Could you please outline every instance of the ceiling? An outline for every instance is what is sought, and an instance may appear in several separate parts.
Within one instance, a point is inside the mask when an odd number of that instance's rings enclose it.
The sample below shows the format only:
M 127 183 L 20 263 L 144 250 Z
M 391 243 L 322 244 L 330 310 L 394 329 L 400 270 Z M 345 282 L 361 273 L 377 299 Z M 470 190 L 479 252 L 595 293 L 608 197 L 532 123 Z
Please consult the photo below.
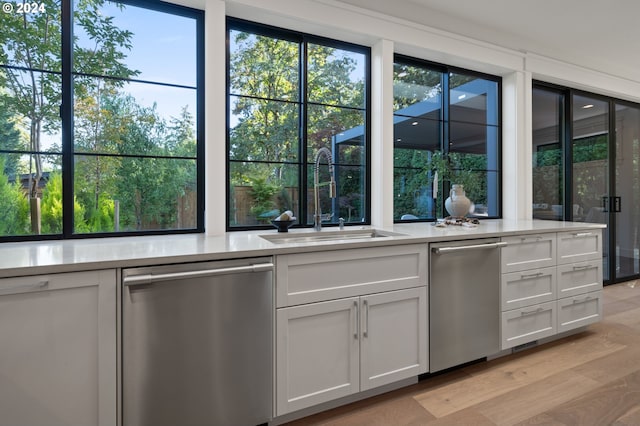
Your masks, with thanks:
M 627 79 L 640 82 L 640 26 L 638 22 L 640 15 L 640 1 L 632 0 L 480 0 L 337 0 L 342 2 L 425 25 L 519 51 L 534 53 Z

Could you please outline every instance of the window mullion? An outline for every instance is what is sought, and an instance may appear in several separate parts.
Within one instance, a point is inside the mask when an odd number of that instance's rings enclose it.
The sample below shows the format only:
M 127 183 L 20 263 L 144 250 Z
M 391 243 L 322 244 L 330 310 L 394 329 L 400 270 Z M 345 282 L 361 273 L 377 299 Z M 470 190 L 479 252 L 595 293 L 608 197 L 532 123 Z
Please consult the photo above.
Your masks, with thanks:
M 73 87 L 73 0 L 62 0 L 61 29 L 62 62 L 61 66 L 62 74 L 62 104 L 60 109 L 61 113 L 62 139 L 62 174 L 63 214 L 62 233 L 64 238 L 70 237 L 74 230 L 74 204 L 73 183 L 74 175 L 73 164 L 73 98 L 74 94 Z

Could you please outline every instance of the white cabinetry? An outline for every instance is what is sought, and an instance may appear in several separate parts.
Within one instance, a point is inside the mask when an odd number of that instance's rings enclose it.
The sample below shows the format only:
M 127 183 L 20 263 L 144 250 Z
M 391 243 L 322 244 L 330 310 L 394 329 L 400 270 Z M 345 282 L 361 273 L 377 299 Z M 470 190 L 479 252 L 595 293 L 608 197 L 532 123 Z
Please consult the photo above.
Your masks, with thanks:
M 276 415 L 281 415 L 427 372 L 427 346 L 428 342 L 426 270 L 427 266 L 426 244 L 402 246 L 369 248 L 277 256 L 277 298 L 283 303 L 276 314 Z
M 81 272 L 0 279 L 0 417 L 0 425 L 116 425 L 116 270 L 105 271 Z
M 558 332 L 566 331 L 600 321 L 602 317 L 602 236 L 600 230 L 593 231 L 571 232 L 558 232 Z
M 502 309 L 501 336 L 502 350 L 550 336 L 601 320 L 602 259 L 601 236 L 600 229 L 591 231 L 565 232 L 502 238 L 509 244 L 502 251 L 501 305 Z

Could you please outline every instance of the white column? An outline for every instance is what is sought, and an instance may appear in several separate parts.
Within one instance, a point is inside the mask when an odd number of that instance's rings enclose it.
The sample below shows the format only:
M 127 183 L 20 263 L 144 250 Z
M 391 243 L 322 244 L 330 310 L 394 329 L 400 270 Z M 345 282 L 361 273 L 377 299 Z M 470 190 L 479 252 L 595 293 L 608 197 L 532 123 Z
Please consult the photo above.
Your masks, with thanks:
M 531 72 L 516 71 L 503 77 L 503 107 L 502 172 L 502 206 L 504 219 L 532 219 L 532 214 L 532 117 L 532 105 L 531 101 L 532 81 Z
M 372 46 L 372 69 L 371 76 L 372 82 L 371 129 L 372 133 L 371 142 L 371 162 L 370 167 L 372 179 L 371 186 L 371 207 L 372 225 L 378 227 L 387 227 L 393 225 L 393 107 L 393 65 L 394 43 L 388 40 L 381 40 Z
M 210 0 L 206 2 L 205 23 L 205 66 L 206 70 L 205 83 L 205 183 L 205 227 L 207 235 L 213 235 L 224 234 L 226 227 L 226 103 L 226 35 L 225 1 Z

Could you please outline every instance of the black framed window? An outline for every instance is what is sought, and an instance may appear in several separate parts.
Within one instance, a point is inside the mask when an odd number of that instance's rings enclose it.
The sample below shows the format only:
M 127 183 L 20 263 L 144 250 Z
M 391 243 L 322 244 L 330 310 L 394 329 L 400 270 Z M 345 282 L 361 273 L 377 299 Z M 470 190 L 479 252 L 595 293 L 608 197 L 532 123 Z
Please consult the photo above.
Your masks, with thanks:
M 202 232 L 204 219 L 203 150 L 204 62 L 203 58 L 204 16 L 202 11 L 160 2 L 136 1 L 114 2 L 102 0 L 45 0 L 34 10 L 27 11 L 22 3 L 9 2 L 0 20 L 3 30 L 0 36 L 0 158 L 3 170 L 0 180 L 0 189 L 6 213 L 0 226 L 0 240 L 14 240 L 185 232 Z
M 236 230 L 271 226 L 269 221 L 289 209 L 297 219 L 296 227 L 313 225 L 314 203 L 314 160 L 319 148 L 328 148 L 332 154 L 337 191 L 336 198 L 330 198 L 328 188 L 322 185 L 319 191 L 322 214 L 331 214 L 326 223 L 337 223 L 340 217 L 348 224 L 370 224 L 369 122 L 370 76 L 370 48 L 229 18 L 227 22 L 228 54 L 227 123 L 227 230 Z M 323 157 L 319 171 L 321 183 L 329 181 L 329 168 Z
M 443 206 L 451 184 L 464 183 L 466 194 L 474 203 L 473 216 L 495 218 L 501 215 L 500 183 L 501 135 L 501 78 L 436 64 L 396 54 L 394 66 L 394 221 L 431 220 L 446 215 Z M 443 179 L 442 168 L 445 163 L 451 172 L 454 182 Z M 435 172 L 439 169 L 441 174 L 438 179 Z

